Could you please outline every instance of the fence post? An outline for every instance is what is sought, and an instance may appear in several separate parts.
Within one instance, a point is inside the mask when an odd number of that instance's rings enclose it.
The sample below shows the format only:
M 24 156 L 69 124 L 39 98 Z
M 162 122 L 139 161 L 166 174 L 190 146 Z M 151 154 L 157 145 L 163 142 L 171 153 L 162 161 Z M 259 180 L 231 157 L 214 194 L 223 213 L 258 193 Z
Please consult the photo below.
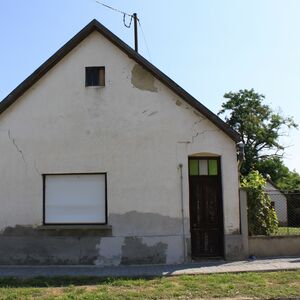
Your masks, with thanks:
M 248 230 L 248 223 L 247 204 L 247 193 L 245 190 L 241 189 L 240 188 L 239 194 L 240 192 L 240 221 L 241 231 L 243 243 L 244 252 L 246 257 L 250 256 L 249 255 L 249 249 Z

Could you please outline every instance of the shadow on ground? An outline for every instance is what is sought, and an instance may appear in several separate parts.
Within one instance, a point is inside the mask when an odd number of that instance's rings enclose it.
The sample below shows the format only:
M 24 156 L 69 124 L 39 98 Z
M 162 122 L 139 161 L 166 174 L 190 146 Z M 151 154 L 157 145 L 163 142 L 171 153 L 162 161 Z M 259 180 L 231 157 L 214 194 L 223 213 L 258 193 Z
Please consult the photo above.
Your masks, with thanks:
M 130 278 L 131 277 L 125 278 L 111 278 L 89 277 L 82 277 L 61 276 L 57 277 L 42 277 L 28 278 L 24 279 L 13 277 L 8 277 L 0 278 L 0 288 L 29 288 L 58 287 L 80 286 L 97 285 L 113 285 L 117 286 L 126 280 L 129 280 L 133 283 L 141 280 L 146 281 L 155 279 L 162 278 L 157 276 L 136 278 L 138 277 Z

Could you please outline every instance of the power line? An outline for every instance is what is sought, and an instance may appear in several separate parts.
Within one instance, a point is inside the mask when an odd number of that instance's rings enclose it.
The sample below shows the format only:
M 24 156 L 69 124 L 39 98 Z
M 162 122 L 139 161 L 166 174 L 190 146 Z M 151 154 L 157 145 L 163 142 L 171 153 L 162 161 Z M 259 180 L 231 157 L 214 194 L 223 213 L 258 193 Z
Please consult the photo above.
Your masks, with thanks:
M 115 11 L 124 14 L 122 15 L 126 15 L 132 17 L 134 16 L 132 15 L 127 13 L 112 7 L 105 4 L 101 2 L 97 1 L 96 1 L 97 3 L 105 7 Z
M 98 1 L 95 2 L 97 3 L 116 12 L 123 14 L 123 23 L 125 27 L 130 28 L 132 23 L 132 21 L 134 17 L 134 15 L 129 14 L 118 9 L 112 7 L 108 5 Z M 126 24 L 126 16 L 130 17 L 130 19 L 129 24 Z
M 140 20 L 138 18 L 138 23 L 142 33 L 143 39 L 145 43 L 147 51 L 147 52 L 149 56 L 150 61 L 152 61 L 151 55 L 149 49 L 147 41 L 142 27 L 141 24 Z
M 131 26 L 132 21 L 133 17 L 132 15 L 131 17 L 128 26 L 126 23 L 125 18 L 126 20 L 126 16 L 127 15 L 123 14 L 123 23 L 125 27 L 130 28 Z

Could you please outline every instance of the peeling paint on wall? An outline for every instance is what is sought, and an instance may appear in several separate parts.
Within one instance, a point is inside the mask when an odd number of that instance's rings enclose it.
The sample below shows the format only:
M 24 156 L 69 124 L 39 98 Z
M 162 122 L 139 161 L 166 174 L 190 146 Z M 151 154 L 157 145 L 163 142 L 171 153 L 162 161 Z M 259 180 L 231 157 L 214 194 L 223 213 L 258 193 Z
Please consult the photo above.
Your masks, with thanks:
M 95 262 L 95 265 L 113 265 L 117 266 L 121 263 L 122 253 L 122 246 L 124 242 L 124 238 L 122 237 L 114 237 L 112 238 L 102 238 L 99 243 L 96 247 L 97 250 L 98 248 L 98 256 Z
M 167 257 L 166 252 L 168 245 L 164 243 L 160 242 L 152 246 L 148 246 L 148 245 L 144 243 L 142 238 L 134 237 L 128 237 L 124 239 L 124 244 L 122 247 L 122 259 L 121 264 L 127 265 L 132 264 L 161 264 L 166 263 Z
M 99 238 L 91 237 L 60 237 L 50 236 L 46 237 L 32 236 L 0 236 L 0 264 L 39 265 L 61 265 L 82 264 L 86 265 L 93 264 L 96 259 L 97 259 L 98 253 L 96 246 L 99 242 Z
M 156 92 L 158 91 L 154 83 L 155 83 L 155 79 L 152 74 L 151 74 L 147 71 L 140 65 L 139 64 L 135 64 L 132 70 L 131 75 L 131 82 L 133 86 L 141 90 L 146 90 L 152 92 Z
M 197 111 L 193 110 L 193 113 L 198 116 L 202 118 L 203 119 L 204 119 L 206 118 Z
M 182 104 L 182 102 L 178 100 L 174 103 L 178 106 L 181 106 Z
M 180 262 L 184 262 L 185 258 L 184 257 L 184 252 L 182 240 L 182 237 L 181 237 L 177 239 L 169 239 L 168 242 L 168 247 L 166 253 L 166 263 L 169 264 L 174 264 Z M 175 250 L 176 248 L 176 252 Z
M 131 211 L 124 214 L 109 214 L 109 223 L 113 226 L 114 230 L 114 234 L 119 235 L 131 235 L 135 236 L 156 235 L 180 235 L 182 232 L 182 223 L 181 218 L 174 218 L 154 213 L 146 213 L 134 211 Z M 189 220 L 186 220 L 187 225 L 188 224 Z
M 126 235 L 122 236 L 113 236 L 111 230 L 86 228 L 78 229 L 46 229 L 39 226 L 23 225 L 18 225 L 14 227 L 8 227 L 3 230 L 0 235 L 0 264 L 41 265 L 39 264 L 53 265 L 58 264 L 65 265 L 84 264 L 82 265 L 115 266 L 125 264 L 135 264 L 180 263 L 184 261 L 183 257 L 182 238 L 179 231 L 177 234 L 163 234 L 162 230 L 156 234 L 145 236 Z M 151 215 L 153 224 L 158 221 L 158 226 L 167 225 L 166 220 L 172 221 L 172 218 L 147 214 L 133 212 L 129 215 L 136 216 L 141 221 L 146 214 L 148 218 L 147 224 L 149 224 Z M 171 221 L 167 227 L 174 225 Z M 130 224 L 138 224 L 139 221 Z M 116 224 L 113 228 L 120 226 Z M 128 220 L 128 214 L 125 218 Z M 161 222 L 164 218 L 165 222 Z

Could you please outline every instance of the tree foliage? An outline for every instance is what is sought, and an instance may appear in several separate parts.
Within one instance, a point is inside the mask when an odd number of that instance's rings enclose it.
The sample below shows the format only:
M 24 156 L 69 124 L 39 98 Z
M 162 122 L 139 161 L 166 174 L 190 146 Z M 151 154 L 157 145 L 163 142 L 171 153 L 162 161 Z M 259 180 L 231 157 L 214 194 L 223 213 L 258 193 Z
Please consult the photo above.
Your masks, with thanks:
M 257 171 L 251 171 L 248 175 L 243 177 L 241 185 L 247 192 L 248 198 L 248 221 L 249 235 L 270 235 L 278 231 L 278 221 L 277 216 L 275 211 L 272 207 L 270 197 L 265 193 L 263 189 L 266 183 L 266 181 L 261 174 Z
M 264 163 L 266 167 L 270 163 L 278 164 L 278 160 L 271 163 L 271 159 L 282 157 L 285 147 L 280 143 L 279 138 L 287 133 L 284 130 L 297 127 L 297 125 L 291 117 L 283 117 L 280 113 L 276 113 L 267 105 L 262 103 L 266 96 L 255 92 L 253 89 L 249 90 L 244 89 L 236 93 L 232 92 L 227 93 L 223 96 L 228 101 L 223 104 L 219 114 L 225 114 L 225 121 L 239 133 L 245 146 L 245 160 L 242 165 L 241 170 L 241 174 L 246 175 L 252 170 L 255 170 Z
M 279 189 L 283 191 L 290 192 L 300 191 L 300 174 L 295 171 L 290 171 L 284 164 L 282 159 L 278 157 L 274 157 L 259 161 L 256 164 L 256 169 L 262 174 L 264 178 L 270 178 L 272 182 L 274 182 Z
M 258 161 L 255 165 L 256 170 L 257 170 L 262 174 L 264 178 L 269 178 L 276 184 L 281 180 L 288 177 L 290 172 L 290 170 L 284 164 L 282 158 L 278 157 L 273 157 Z
M 300 190 L 300 174 L 295 171 L 289 171 L 287 175 L 286 176 L 279 179 L 276 183 L 277 187 L 281 190 L 291 192 L 299 192 Z

